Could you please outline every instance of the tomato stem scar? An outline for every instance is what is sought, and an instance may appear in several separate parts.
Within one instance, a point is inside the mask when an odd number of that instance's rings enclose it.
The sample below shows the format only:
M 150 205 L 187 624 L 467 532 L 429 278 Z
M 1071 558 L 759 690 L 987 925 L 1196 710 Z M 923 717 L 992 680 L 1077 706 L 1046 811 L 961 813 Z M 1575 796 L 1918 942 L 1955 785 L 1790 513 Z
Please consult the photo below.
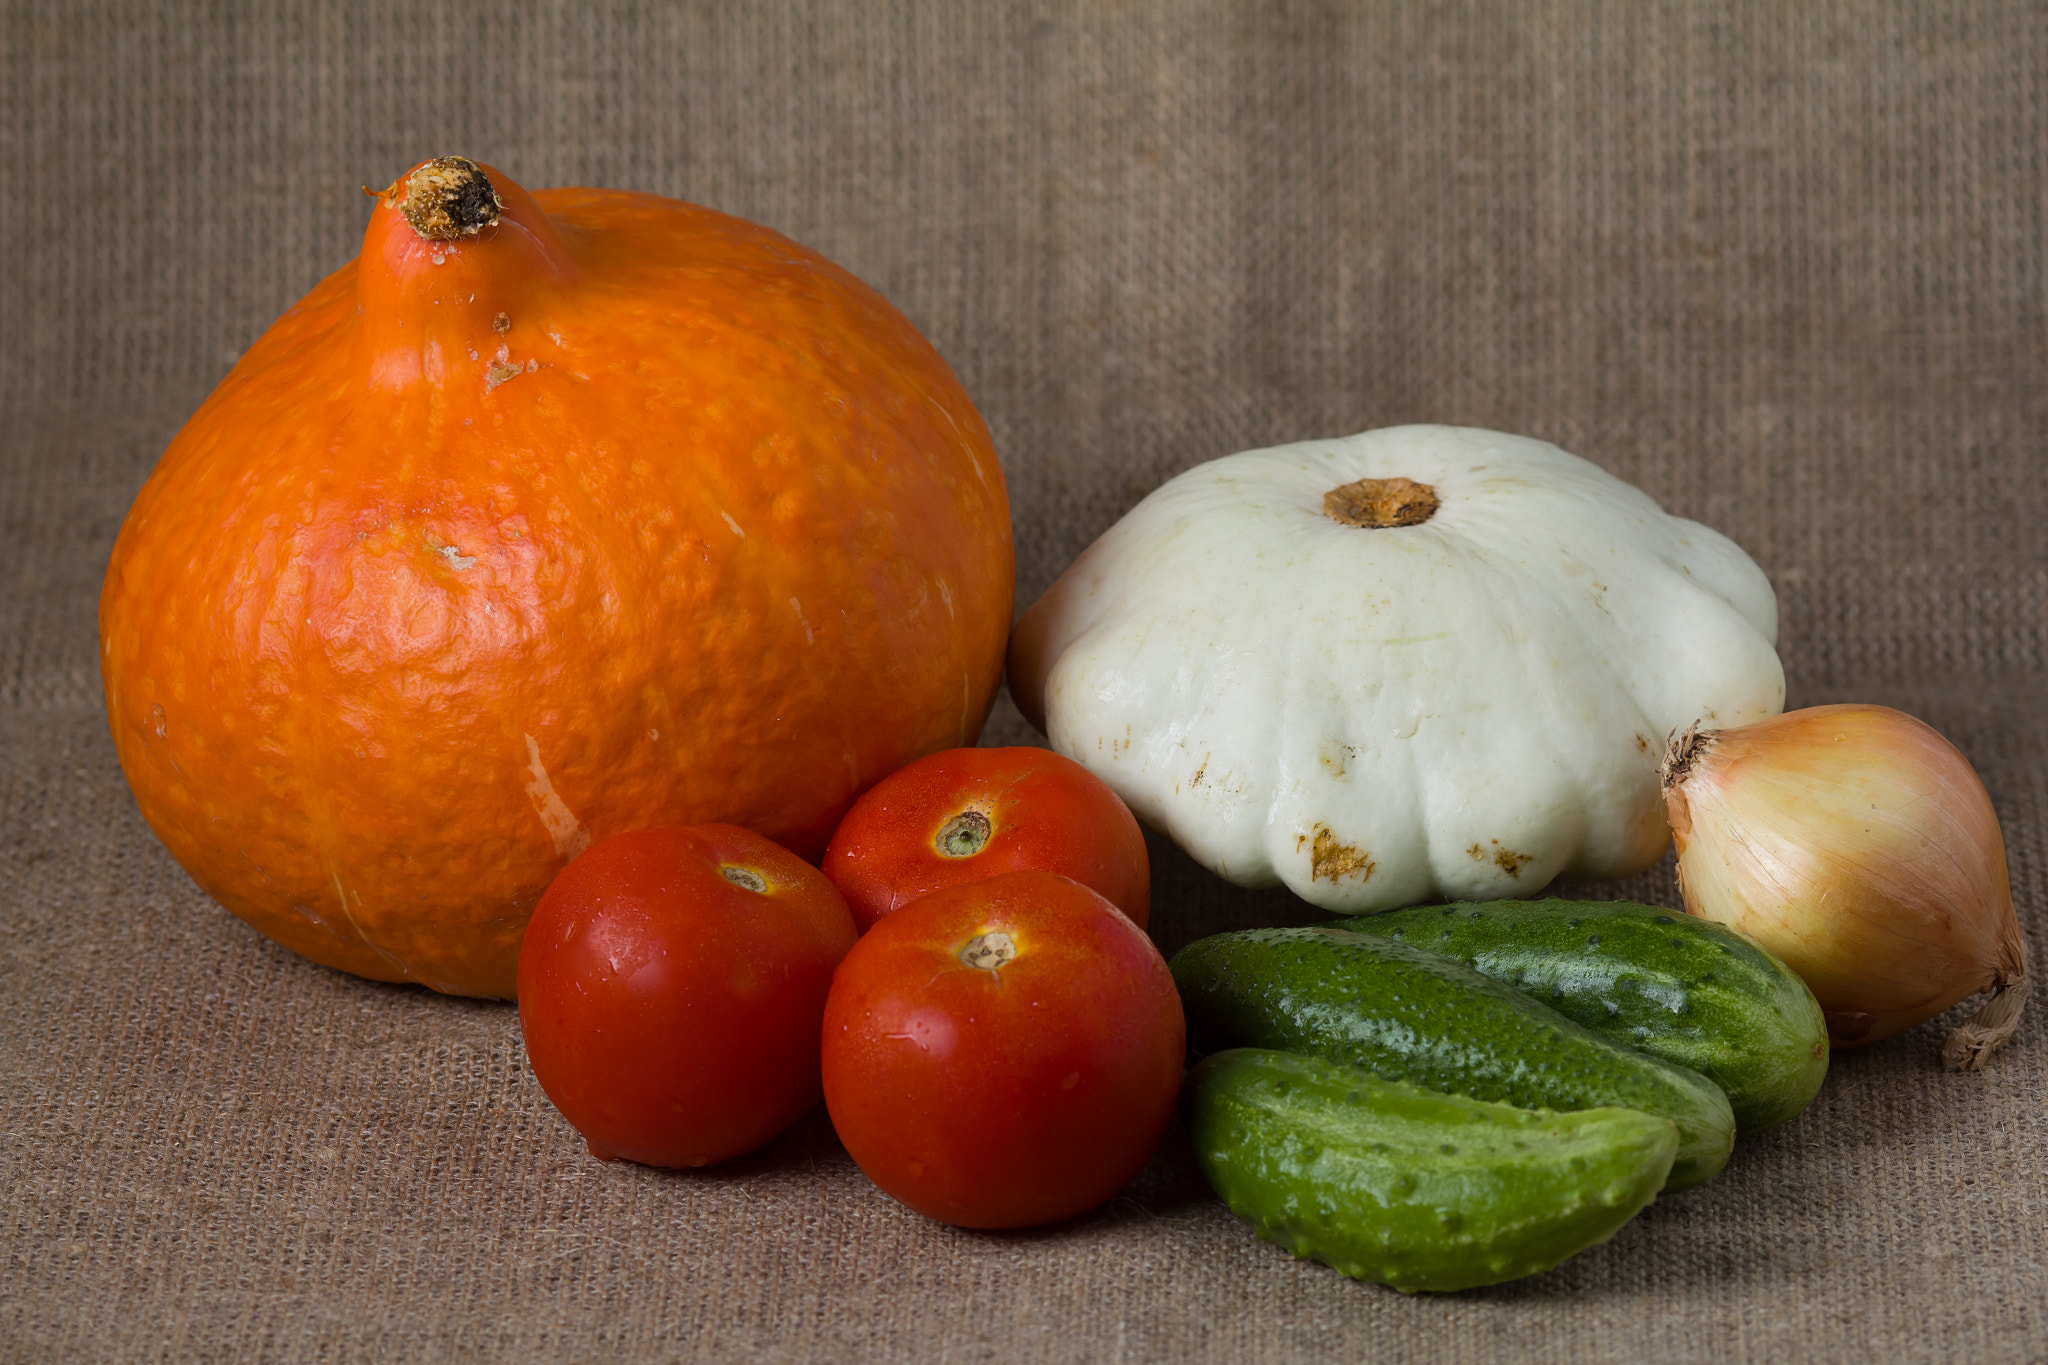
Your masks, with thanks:
M 721 873 L 728 882 L 747 890 L 757 893 L 765 893 L 768 889 L 768 883 L 758 872 L 742 867 L 727 865 L 720 868 Z
M 1017 948 L 1009 935 L 1000 931 L 990 931 L 973 938 L 960 950 L 959 957 L 967 966 L 992 972 L 1017 958 Z
M 934 840 L 935 847 L 943 856 L 955 858 L 967 857 L 977 853 L 985 846 L 992 832 L 992 825 L 986 814 L 978 810 L 969 810 L 956 815 L 940 829 Z

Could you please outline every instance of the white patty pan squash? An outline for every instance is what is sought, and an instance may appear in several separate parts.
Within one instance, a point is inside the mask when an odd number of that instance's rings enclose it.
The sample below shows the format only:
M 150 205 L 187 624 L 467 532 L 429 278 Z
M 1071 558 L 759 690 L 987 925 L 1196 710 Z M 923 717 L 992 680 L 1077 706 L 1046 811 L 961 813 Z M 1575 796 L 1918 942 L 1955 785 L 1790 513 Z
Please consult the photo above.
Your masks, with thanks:
M 1474 429 L 1414 425 L 1231 455 L 1189 470 L 1157 489 L 1088 549 L 1023 617 L 1012 638 L 1009 678 L 1014 698 L 1059 752 L 1084 764 L 1201 863 L 1241 886 L 1284 884 L 1315 905 L 1361 913 L 1431 900 L 1531 895 L 1558 875 L 1623 876 L 1651 865 L 1669 843 L 1657 773 L 1667 734 L 1694 722 L 1736 727 L 1780 712 L 1784 694 L 1774 594 L 1762 571 L 1730 540 L 1701 524 L 1667 515 L 1648 495 L 1546 442 Z

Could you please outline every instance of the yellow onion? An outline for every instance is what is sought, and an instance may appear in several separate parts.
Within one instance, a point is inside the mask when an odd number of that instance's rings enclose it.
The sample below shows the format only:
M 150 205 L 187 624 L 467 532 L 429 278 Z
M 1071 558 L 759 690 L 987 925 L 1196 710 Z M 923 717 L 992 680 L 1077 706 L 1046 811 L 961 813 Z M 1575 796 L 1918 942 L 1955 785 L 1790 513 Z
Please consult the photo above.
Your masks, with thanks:
M 1835 1047 L 1871 1043 L 1940 1013 L 1970 995 L 1990 990 L 1992 998 L 1945 1042 L 1943 1058 L 1950 1067 L 1975 1068 L 2013 1032 L 2025 998 L 2027 968 L 1999 825 L 1987 793 L 1969 762 L 1935 730 L 1903 712 L 1875 705 L 1831 705 L 1795 711 L 1736 729 L 1688 730 L 1671 741 L 1663 761 L 1663 792 L 1678 851 L 1679 882 L 1688 912 L 1749 934 L 1804 978 L 1822 1006 Z

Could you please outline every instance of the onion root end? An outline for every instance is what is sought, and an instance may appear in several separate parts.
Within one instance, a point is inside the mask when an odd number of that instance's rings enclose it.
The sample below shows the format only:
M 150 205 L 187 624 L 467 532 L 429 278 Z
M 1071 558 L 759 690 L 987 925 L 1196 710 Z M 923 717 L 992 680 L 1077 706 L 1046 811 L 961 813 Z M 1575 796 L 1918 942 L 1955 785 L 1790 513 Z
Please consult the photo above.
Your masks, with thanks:
M 2028 993 L 2029 978 L 2023 969 L 2018 975 L 1994 986 L 1990 997 L 1971 1019 L 1950 1032 L 1942 1048 L 1942 1063 L 1949 1070 L 1980 1070 L 1992 1052 L 2011 1037 L 2015 1030 Z

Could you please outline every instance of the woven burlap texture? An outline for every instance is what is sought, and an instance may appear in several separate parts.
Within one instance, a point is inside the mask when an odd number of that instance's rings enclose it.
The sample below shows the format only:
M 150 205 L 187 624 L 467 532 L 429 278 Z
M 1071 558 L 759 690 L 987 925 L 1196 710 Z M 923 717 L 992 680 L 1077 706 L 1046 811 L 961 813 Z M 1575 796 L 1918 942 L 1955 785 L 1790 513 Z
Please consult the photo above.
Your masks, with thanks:
M 726 1168 L 676 1174 L 592 1161 L 532 1081 L 511 1007 L 370 984 L 307 964 L 246 930 L 195 888 L 140 821 L 113 757 L 99 698 L 93 609 L 108 549 L 130 499 L 177 426 L 267 322 L 356 250 L 372 186 L 437 153 L 484 158 L 531 186 L 582 182 L 672 194 L 770 224 L 843 263 L 895 300 L 950 360 L 993 429 L 1013 495 L 1022 602 L 1164 476 L 1236 449 L 1425 419 L 1551 438 L 1740 540 L 1778 587 L 1791 703 L 1883 701 L 1932 721 L 1979 766 L 2002 817 L 2023 924 L 2048 945 L 2048 278 L 2048 9 L 2027 3 L 1445 4 L 822 3 L 813 5 L 9 3 L 0 19 L 0 962 L 0 1360 L 403 1360 L 2038 1361 L 2048 1357 L 2048 1027 L 2038 1009 L 1985 1073 L 1942 1074 L 1933 1025 L 1837 1060 L 1821 1098 L 1801 1119 L 1741 1145 L 1724 1177 L 1652 1207 L 1611 1242 L 1546 1275 L 1483 1292 L 1406 1298 L 1259 1243 L 1210 1196 L 1178 1134 L 1125 1196 L 1069 1225 L 1019 1236 L 957 1232 L 892 1205 L 848 1162 L 822 1115 Z M 1231 890 L 1156 840 L 1155 934 L 1166 950 L 1223 927 L 1316 918 L 1285 895 Z M 1669 866 L 1614 891 L 1676 904 Z M 1034 738 L 1005 702 L 987 738 Z

